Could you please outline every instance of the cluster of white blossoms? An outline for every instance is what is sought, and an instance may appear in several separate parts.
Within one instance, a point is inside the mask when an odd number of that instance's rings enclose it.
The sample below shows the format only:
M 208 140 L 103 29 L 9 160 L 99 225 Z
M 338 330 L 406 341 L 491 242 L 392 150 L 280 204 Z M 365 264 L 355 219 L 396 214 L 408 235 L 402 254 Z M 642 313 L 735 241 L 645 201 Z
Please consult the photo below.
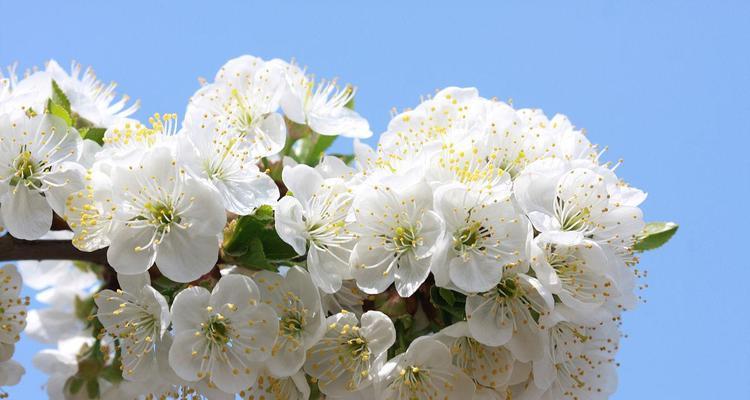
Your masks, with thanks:
M 245 399 L 605 399 L 615 391 L 620 315 L 637 304 L 636 252 L 663 244 L 677 227 L 647 228 L 638 205 L 647 197 L 615 176 L 616 165 L 600 162 L 601 152 L 561 114 L 550 119 L 537 109 L 516 109 L 505 103 L 480 97 L 476 89 L 450 87 L 393 118 L 374 149 L 358 141 L 372 136 L 368 122 L 352 109 L 356 90 L 332 80 L 318 80 L 294 63 L 243 56 L 230 60 L 190 98 L 183 120 L 175 114 L 154 114 L 144 122 L 131 118 L 139 103 L 127 107 L 128 97 L 116 101 L 115 84 L 105 85 L 75 63 L 69 74 L 53 61 L 19 79 L 12 67 L 0 80 L 0 219 L 7 232 L 0 260 L 45 259 L 77 261 L 20 262 L 21 274 L 47 308 L 30 311 L 28 335 L 58 347 L 38 353 L 33 363 L 50 376 L 46 390 L 53 399 L 231 399 L 239 396 Z M 17 384 L 23 369 L 8 358 L 26 322 L 27 300 L 18 298 L 22 280 L 13 266 L 1 269 L 0 385 Z M 354 138 L 354 155 L 325 155 L 336 136 Z M 14 245 L 33 251 L 46 242 L 40 254 L 21 254 Z

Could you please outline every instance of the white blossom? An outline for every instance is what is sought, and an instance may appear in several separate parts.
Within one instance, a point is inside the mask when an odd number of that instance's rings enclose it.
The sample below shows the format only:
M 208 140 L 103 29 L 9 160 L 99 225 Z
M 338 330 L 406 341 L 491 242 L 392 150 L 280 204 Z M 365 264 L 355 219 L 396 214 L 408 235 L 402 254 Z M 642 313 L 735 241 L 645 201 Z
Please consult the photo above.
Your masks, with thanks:
M 291 267 L 284 276 L 267 271 L 261 271 L 254 276 L 261 293 L 262 301 L 274 309 L 279 318 L 279 326 L 278 337 L 272 348 L 271 357 L 266 361 L 266 365 L 271 374 L 277 377 L 288 377 L 294 375 L 304 364 L 307 350 L 318 342 L 325 332 L 325 316 L 323 312 L 319 293 L 307 272 L 299 267 Z
M 54 211 L 63 214 L 65 200 L 69 194 L 82 188 L 83 169 L 73 162 L 76 158 L 81 139 L 75 128 L 68 127 L 63 119 L 47 114 L 27 118 L 22 118 L 12 121 L 6 116 L 0 114 L 0 202 L 4 225 L 13 237 L 30 240 L 38 239 L 50 229 Z
M 170 321 L 169 307 L 164 296 L 150 286 L 150 280 L 147 273 L 131 276 L 119 275 L 118 280 L 121 288 L 116 291 L 108 290 L 103 290 L 95 295 L 95 299 L 98 309 L 96 316 L 110 335 L 119 340 L 121 351 L 123 377 L 129 380 L 140 381 L 147 379 L 153 374 L 157 367 L 156 354 Z
M 343 89 L 338 88 L 336 80 L 315 82 L 313 77 L 306 74 L 304 70 L 293 63 L 284 65 L 284 70 L 286 74 L 286 89 L 281 99 L 281 105 L 287 118 L 297 123 L 308 125 L 314 132 L 324 135 L 338 135 L 355 138 L 366 138 L 372 135 L 367 120 L 348 107 L 357 92 L 352 86 L 347 86 Z
M 327 330 L 325 336 L 309 350 L 304 369 L 306 373 L 316 379 L 322 393 L 332 396 L 346 396 L 372 384 L 380 367 L 384 363 L 387 351 L 395 341 L 396 335 L 393 323 L 385 314 L 377 311 L 366 311 L 360 319 L 352 313 L 344 311 L 326 318 Z
M 432 209 L 432 194 L 430 188 L 421 181 L 414 182 L 412 178 L 404 179 L 394 177 L 383 182 L 370 185 L 360 190 L 352 205 L 356 221 L 352 228 L 358 236 L 351 258 L 352 273 L 360 289 L 367 293 L 381 293 L 394 282 L 400 296 L 407 297 L 413 294 L 429 275 L 431 258 L 443 229 L 443 222 Z
M 383 389 L 382 398 L 395 399 L 401 400 L 443 398 L 469 399 L 474 397 L 475 386 L 472 380 L 459 368 L 453 365 L 450 351 L 448 347 L 431 337 L 419 337 L 412 342 L 406 352 L 388 361 L 381 371 L 380 376 L 383 381 L 381 385 Z
M 347 217 L 350 212 L 353 197 L 346 181 L 340 178 L 324 178 L 320 170 L 304 165 L 286 166 L 283 171 L 283 181 L 292 194 L 281 199 L 276 206 L 275 225 L 280 238 L 291 245 L 299 255 L 307 255 L 307 265 L 314 283 L 326 293 L 333 293 L 339 290 L 344 279 L 350 279 L 349 262 L 354 236 L 349 227 Z
M 236 393 L 246 388 L 248 381 L 254 381 L 262 369 L 263 363 L 270 357 L 279 327 L 278 317 L 272 307 L 261 303 L 259 288 L 249 277 L 238 275 L 227 275 L 222 278 L 211 292 L 201 287 L 192 287 L 179 292 L 172 305 L 172 324 L 175 337 L 169 353 L 169 363 L 179 377 L 190 382 L 205 380 L 226 393 Z

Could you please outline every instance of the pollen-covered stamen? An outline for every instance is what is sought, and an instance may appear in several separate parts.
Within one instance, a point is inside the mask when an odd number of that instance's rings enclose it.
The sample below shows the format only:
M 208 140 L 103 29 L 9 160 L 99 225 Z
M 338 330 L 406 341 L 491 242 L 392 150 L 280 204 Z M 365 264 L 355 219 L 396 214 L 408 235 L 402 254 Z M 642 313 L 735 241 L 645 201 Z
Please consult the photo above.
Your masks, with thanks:
M 476 252 L 482 254 L 486 254 L 487 250 L 486 243 L 492 236 L 492 230 L 483 226 L 480 222 L 475 221 L 454 233 L 453 240 L 454 250 L 462 256 L 466 261 L 470 256 L 470 252 Z
M 229 322 L 222 314 L 215 314 L 210 317 L 209 321 L 201 324 L 203 331 L 203 333 L 208 341 L 209 346 L 218 346 L 220 347 L 226 345 L 230 340 L 230 327 Z
M 563 230 L 568 231 L 579 231 L 588 234 L 595 227 L 591 220 L 591 210 L 586 207 L 581 208 L 573 206 L 571 203 L 567 202 L 558 196 L 555 198 L 554 211 L 557 218 Z
M 389 250 L 393 250 L 396 254 L 401 254 L 413 249 L 423 243 L 423 239 L 419 234 L 419 227 L 413 226 L 399 226 L 394 229 L 393 234 L 390 238 L 386 238 L 387 245 L 390 246 Z
M 568 249 L 550 244 L 544 246 L 547 253 L 547 260 L 550 265 L 555 271 L 562 285 L 562 290 L 569 295 L 582 301 L 589 302 L 604 301 L 605 298 L 610 296 L 612 284 L 604 275 L 598 274 L 586 267 L 586 261 L 577 253 L 575 249 Z
M 157 340 L 161 333 L 161 322 L 155 315 L 139 303 L 139 299 L 131 294 L 118 290 L 115 295 L 109 296 L 104 300 L 118 305 L 112 312 L 103 312 L 101 308 L 97 314 L 98 318 L 116 319 L 121 321 L 105 328 L 116 338 L 120 340 L 120 347 L 123 354 L 123 372 L 131 376 L 147 354 L 153 354 Z M 98 293 L 95 297 L 102 295 Z

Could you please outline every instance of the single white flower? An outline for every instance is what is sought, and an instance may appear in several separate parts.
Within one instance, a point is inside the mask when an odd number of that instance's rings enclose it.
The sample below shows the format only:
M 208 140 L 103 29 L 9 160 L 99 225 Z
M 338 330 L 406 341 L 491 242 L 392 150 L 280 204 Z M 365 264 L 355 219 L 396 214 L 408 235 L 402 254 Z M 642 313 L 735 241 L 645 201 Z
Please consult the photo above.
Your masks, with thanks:
M 223 276 L 211 292 L 201 287 L 192 287 L 179 292 L 172 305 L 172 324 L 175 337 L 169 353 L 169 363 L 179 377 L 190 382 L 205 380 L 227 393 L 236 393 L 247 387 L 247 382 L 255 380 L 263 364 L 271 354 L 279 328 L 279 319 L 273 308 L 261 302 L 259 289 L 249 277 L 238 275 Z
M 32 361 L 33 365 L 43 373 L 49 376 L 45 386 L 50 400 L 65 400 L 68 398 L 65 393 L 65 385 L 69 378 L 76 374 L 78 370 L 78 361 L 77 357 L 84 346 L 89 346 L 94 343 L 95 339 L 89 336 L 78 336 L 59 341 L 56 349 L 43 349 L 33 357 Z
M 644 226 L 641 210 L 636 206 L 646 196 L 634 196 L 619 189 L 619 183 L 613 173 L 588 161 L 569 162 L 558 159 L 543 159 L 530 164 L 519 174 L 514 183 L 514 192 L 516 197 L 537 231 L 547 234 L 547 239 L 558 243 L 572 245 L 581 243 L 584 238 L 609 246 L 619 253 L 627 253 Z
M 266 362 L 266 366 L 272 375 L 279 377 L 288 377 L 294 375 L 304 364 L 307 350 L 319 341 L 325 332 L 325 319 L 318 290 L 311 280 L 310 275 L 303 269 L 295 266 L 289 269 L 284 277 L 276 273 L 268 271 L 259 271 L 254 278 L 260 290 L 262 301 L 272 307 L 276 312 L 279 318 L 279 326 L 278 337 L 272 348 L 271 356 Z
M 466 302 L 466 314 L 468 322 L 468 327 L 472 337 L 478 341 L 489 346 L 505 346 L 510 350 L 514 357 L 523 362 L 528 362 L 541 357 L 543 346 L 542 328 L 539 323 L 539 318 L 552 311 L 554 301 L 551 295 L 538 280 L 527 275 L 519 273 L 505 278 L 492 290 L 479 294 L 468 296 Z
M 471 378 L 460 369 L 452 364 L 452 357 L 448 347 L 431 337 L 419 337 L 412 342 L 406 352 L 397 356 L 384 365 L 380 373 L 381 384 L 383 388 L 382 398 L 402 400 L 410 400 L 414 399 L 427 400 L 436 398 L 467 399 L 473 398 L 475 391 L 475 385 Z
M 504 346 L 488 346 L 479 342 L 471 336 L 467 322 L 462 321 L 445 328 L 435 335 L 435 339 L 446 345 L 450 349 L 453 359 L 453 364 L 460 368 L 470 377 L 474 380 L 478 387 L 485 387 L 500 390 L 504 390 L 511 378 L 515 361 L 512 355 Z
M 293 63 L 285 64 L 286 80 L 286 89 L 284 94 L 281 98 L 281 105 L 287 118 L 297 123 L 308 125 L 314 132 L 324 135 L 338 135 L 355 138 L 367 138 L 372 136 L 368 121 L 347 106 L 354 98 L 356 91 L 352 86 L 346 86 L 343 90 L 337 87 L 336 81 L 321 81 L 316 84 L 314 79 Z
M 17 264 L 25 285 L 37 291 L 35 298 L 40 303 L 49 306 L 45 308 L 35 308 L 28 311 L 27 324 L 24 332 L 28 337 L 43 343 L 53 343 L 79 335 L 83 330 L 85 321 L 81 321 L 76 315 L 75 308 L 76 299 L 89 297 L 97 287 L 98 277 L 92 272 L 83 270 L 70 261 L 53 261 L 22 261 Z
M 253 159 L 278 153 L 284 146 L 286 139 L 286 126 L 280 114 L 276 113 L 283 90 L 284 80 L 280 65 L 273 62 L 266 62 L 253 56 L 241 56 L 227 62 L 216 75 L 215 82 L 204 86 L 193 95 L 187 109 L 183 126 L 188 132 L 201 130 L 207 127 L 217 127 L 233 137 L 241 137 Z
M 549 340 L 544 358 L 534 362 L 533 381 L 525 384 L 520 396 L 513 396 L 525 400 L 550 400 L 565 399 L 598 400 L 607 399 L 615 391 L 617 384 L 617 375 L 614 357 L 618 350 L 620 336 L 614 323 L 610 320 L 591 326 L 578 325 L 565 321 L 560 321 L 548 330 Z
M 410 297 L 426 279 L 430 271 L 430 259 L 443 229 L 443 223 L 439 216 L 432 210 L 432 193 L 429 187 L 421 181 L 414 182 L 410 180 L 398 178 L 367 186 L 359 191 L 352 206 L 356 220 L 352 228 L 358 236 L 350 261 L 352 268 L 352 274 L 361 290 L 371 294 L 384 292 L 394 281 L 400 297 Z
M 347 396 L 372 384 L 380 367 L 383 363 L 388 350 L 395 341 L 396 335 L 392 321 L 383 313 L 376 311 L 368 311 L 359 319 L 352 313 L 342 312 L 326 318 L 327 330 L 325 336 L 309 350 L 304 369 L 306 373 L 316 379 L 321 392 L 331 396 Z
M 346 220 L 352 204 L 352 194 L 345 181 L 338 178 L 325 179 L 318 170 L 305 165 L 297 165 L 292 167 L 286 166 L 282 173 L 284 183 L 294 195 L 282 198 L 277 204 L 275 214 L 275 226 L 280 238 L 292 246 L 299 255 L 307 254 L 307 266 L 314 283 L 326 293 L 334 293 L 340 289 L 342 280 L 351 278 L 349 267 L 349 260 L 354 237 Z
M 230 212 L 241 215 L 251 214 L 257 207 L 266 204 L 273 204 L 279 199 L 279 189 L 271 177 L 260 171 L 257 165 L 259 161 L 257 155 L 251 153 L 251 146 L 247 136 L 218 124 L 213 120 L 209 119 L 183 132 L 189 140 L 181 141 L 180 152 L 181 160 L 194 172 L 212 184 L 222 196 L 224 207 Z
M 239 392 L 239 397 L 244 400 L 307 400 L 310 396 L 310 388 L 303 371 L 299 371 L 291 376 L 280 378 L 276 377 L 270 374 L 259 375 L 255 383 L 248 388 Z
M 562 303 L 581 315 L 592 315 L 610 298 L 619 296 L 619 290 L 615 284 L 612 271 L 620 267 L 611 263 L 605 252 L 598 243 L 584 238 L 580 243 L 569 245 L 561 244 L 545 240 L 548 234 L 542 233 L 534 239 L 531 245 L 531 266 L 537 278 L 550 292 L 558 297 Z
M 144 154 L 141 163 L 131 167 L 116 166 L 112 173 L 112 203 L 116 209 L 109 237 L 110 245 L 107 254 L 108 261 L 117 272 L 123 274 L 137 274 L 146 271 L 155 262 L 160 271 L 171 280 L 179 282 L 189 282 L 210 271 L 218 258 L 219 237 L 227 220 L 219 194 L 204 182 L 191 176 L 184 168 L 177 164 L 169 149 L 164 147 L 158 147 Z
M 13 344 L 20 340 L 20 332 L 26 327 L 27 308 L 30 302 L 28 297 L 20 297 L 22 285 L 22 279 L 15 265 L 11 264 L 6 264 L 0 270 L 0 343 L 9 344 Z
M 118 275 L 118 280 L 121 288 L 116 291 L 108 290 L 103 290 L 94 296 L 98 309 L 96 316 L 108 333 L 120 341 L 123 377 L 128 380 L 141 381 L 148 379 L 157 367 L 157 350 L 169 324 L 170 318 L 169 307 L 164 296 L 150 286 L 150 280 L 147 272 L 139 275 Z
M 439 187 L 435 192 L 435 211 L 445 223 L 445 233 L 441 238 L 432 259 L 432 270 L 439 286 L 444 286 L 449 282 L 462 291 L 475 293 L 489 290 L 500 282 L 507 267 L 519 265 L 525 258 L 525 249 L 529 231 L 528 222 L 519 212 L 514 205 L 509 192 L 494 195 L 487 191 L 459 183 L 455 183 Z
M 70 102 L 71 110 L 91 124 L 96 127 L 109 127 L 119 119 L 128 117 L 137 111 L 139 107 L 139 100 L 126 107 L 129 97 L 123 96 L 113 103 L 117 97 L 115 93 L 116 83 L 112 82 L 106 85 L 99 81 L 91 67 L 87 67 L 83 72 L 80 64 L 73 62 L 69 74 L 59 66 L 56 61 L 50 60 L 47 64 L 45 72 L 49 74 L 50 78 L 55 80 Z
M 0 115 L 0 200 L 4 225 L 14 237 L 30 240 L 38 239 L 48 231 L 52 223 L 53 210 L 59 214 L 63 213 L 65 200 L 69 194 L 82 188 L 83 168 L 74 163 L 81 139 L 77 131 L 69 126 L 60 118 L 46 114 L 11 121 L 5 116 Z
M 446 142 L 463 142 L 469 133 L 481 126 L 485 100 L 480 98 L 475 88 L 463 88 L 449 87 L 438 92 L 431 98 L 424 101 L 412 110 L 407 111 L 393 117 L 389 123 L 387 130 L 381 135 L 378 146 L 376 163 L 378 167 L 398 171 L 412 167 L 414 163 L 426 163 L 436 151 L 440 150 Z

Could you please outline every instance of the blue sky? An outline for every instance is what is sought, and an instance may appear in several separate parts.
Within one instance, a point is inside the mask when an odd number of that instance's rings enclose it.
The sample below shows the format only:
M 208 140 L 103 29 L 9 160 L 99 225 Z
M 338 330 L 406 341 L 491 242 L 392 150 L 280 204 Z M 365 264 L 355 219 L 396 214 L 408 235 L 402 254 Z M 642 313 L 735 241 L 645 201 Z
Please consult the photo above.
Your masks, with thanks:
M 747 303 L 750 264 L 744 255 L 750 187 L 750 50 L 750 3 L 726 1 L 596 2 L 506 2 L 502 4 L 453 7 L 435 2 L 383 2 L 378 6 L 356 6 L 348 2 L 260 2 L 102 2 L 98 4 L 70 1 L 49 3 L 0 0 L 0 66 L 17 60 L 23 69 L 53 57 L 66 66 L 72 58 L 95 68 L 100 78 L 119 83 L 119 91 L 141 99 L 140 118 L 155 112 L 183 112 L 189 96 L 198 88 L 198 77 L 211 77 L 227 59 L 247 53 L 267 58 L 295 58 L 321 77 L 337 77 L 358 86 L 357 109 L 369 119 L 375 133 L 384 130 L 392 110 L 416 106 L 420 96 L 450 85 L 478 87 L 483 96 L 512 100 L 517 107 L 541 107 L 549 114 L 564 113 L 595 142 L 608 146 L 607 159 L 625 159 L 618 172 L 628 182 L 649 192 L 644 209 L 647 220 L 675 220 L 682 225 L 676 237 L 663 249 L 643 256 L 641 266 L 648 270 L 646 303 L 624 316 L 626 337 L 619 357 L 620 387 L 615 399 L 655 399 L 750 398 L 750 314 Z M 21 384 L 8 390 L 16 398 L 38 397 L 45 378 L 30 366 Z M 39 345 L 21 341 L 16 358 L 28 365 Z M 347 151 L 352 143 L 341 139 L 334 150 Z

